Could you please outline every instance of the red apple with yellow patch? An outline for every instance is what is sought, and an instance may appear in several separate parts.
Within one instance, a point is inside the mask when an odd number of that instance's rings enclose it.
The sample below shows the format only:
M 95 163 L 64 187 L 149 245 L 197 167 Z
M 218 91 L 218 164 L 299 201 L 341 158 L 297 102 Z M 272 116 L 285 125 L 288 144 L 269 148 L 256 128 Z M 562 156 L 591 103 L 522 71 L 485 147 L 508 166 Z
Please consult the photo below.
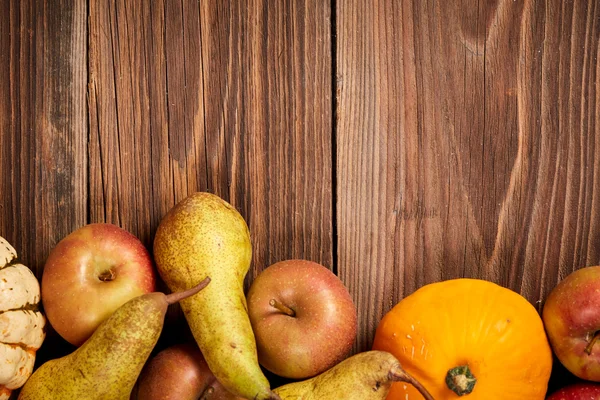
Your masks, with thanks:
M 249 317 L 255 334 L 259 361 L 266 369 L 282 377 L 300 379 L 314 376 L 330 368 L 345 358 L 349 353 L 356 338 L 357 326 L 357 313 L 356 308 L 347 289 L 338 277 L 325 267 L 317 263 L 305 260 L 288 260 L 273 264 L 258 275 L 249 290 L 247 296 Z
M 559 360 L 571 373 L 580 378 L 591 381 L 600 381 L 600 317 L 600 266 L 592 266 L 579 269 L 570 274 L 553 288 L 544 304 L 542 316 L 548 337 L 553 350 Z
M 116 225 L 104 223 L 84 225 L 61 240 L 52 250 L 45 264 L 41 286 L 41 296 L 44 309 L 49 322 L 59 335 L 72 344 L 78 346 L 88 339 L 99 325 L 123 304 L 137 296 L 155 291 L 156 275 L 149 252 L 137 237 Z

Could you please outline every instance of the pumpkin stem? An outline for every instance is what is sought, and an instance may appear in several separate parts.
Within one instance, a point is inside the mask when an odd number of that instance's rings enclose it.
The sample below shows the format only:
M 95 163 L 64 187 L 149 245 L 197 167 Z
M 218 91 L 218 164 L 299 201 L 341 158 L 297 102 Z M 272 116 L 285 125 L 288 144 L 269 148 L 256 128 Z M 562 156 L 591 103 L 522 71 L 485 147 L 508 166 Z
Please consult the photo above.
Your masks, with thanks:
M 600 338 L 600 331 L 597 331 L 592 338 L 584 350 L 586 354 L 590 355 L 592 351 L 592 349 L 597 340 Z
M 417 380 L 409 374 L 398 364 L 391 367 L 388 376 L 391 381 L 401 382 L 405 382 L 410 384 L 416 388 L 426 400 L 435 400 L 432 396 L 422 384 Z
M 468 365 L 462 365 L 448 370 L 446 377 L 446 383 L 449 389 L 451 390 L 459 396 L 470 394 L 473 390 L 477 381 L 477 380 L 474 376 L 470 370 Z

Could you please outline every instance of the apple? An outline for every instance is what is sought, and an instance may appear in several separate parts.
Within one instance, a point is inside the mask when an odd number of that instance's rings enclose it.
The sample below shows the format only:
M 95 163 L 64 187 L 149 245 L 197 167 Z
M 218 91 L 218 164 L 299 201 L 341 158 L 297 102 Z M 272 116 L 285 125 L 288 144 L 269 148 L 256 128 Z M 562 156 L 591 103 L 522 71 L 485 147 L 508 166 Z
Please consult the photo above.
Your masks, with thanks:
M 51 251 L 44 267 L 41 285 L 42 304 L 49 322 L 56 332 L 71 344 L 79 346 L 89 338 L 98 326 L 123 304 L 133 298 L 154 291 L 156 286 L 156 274 L 149 252 L 136 236 L 112 224 L 98 223 L 83 226 L 62 239 Z
M 168 347 L 161 351 L 146 364 L 138 380 L 138 387 L 137 398 L 145 400 L 193 400 L 209 398 L 216 400 L 230 400 L 241 399 L 227 391 L 216 379 L 210 370 L 197 345 L 189 343 L 182 343 Z
M 247 296 L 249 317 L 255 334 L 259 362 L 263 367 L 277 375 L 288 378 L 301 379 L 314 376 L 334 366 L 348 355 L 356 338 L 357 326 L 357 311 L 348 290 L 336 275 L 320 264 L 305 260 L 286 260 L 274 264 L 267 268 L 256 277 L 249 290 Z
M 577 383 L 558 390 L 548 397 L 548 400 L 600 400 L 600 385 L 591 383 Z
M 544 305 L 542 315 L 543 320 L 549 340 L 555 354 L 564 367 L 577 377 L 591 381 L 600 381 L 600 344 L 597 340 L 600 336 L 600 266 L 592 266 L 579 269 L 573 272 L 555 286 L 550 293 Z

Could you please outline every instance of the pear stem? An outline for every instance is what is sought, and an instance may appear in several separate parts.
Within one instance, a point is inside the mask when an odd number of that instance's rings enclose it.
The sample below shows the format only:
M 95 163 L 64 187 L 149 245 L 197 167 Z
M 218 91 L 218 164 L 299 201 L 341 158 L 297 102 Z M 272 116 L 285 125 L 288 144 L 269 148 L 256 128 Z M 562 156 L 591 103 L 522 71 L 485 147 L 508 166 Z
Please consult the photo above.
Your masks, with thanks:
M 404 370 L 402 368 L 400 365 L 395 365 L 389 370 L 388 376 L 391 381 L 396 381 L 405 382 L 410 384 L 415 387 L 426 400 L 435 400 L 432 396 L 422 384 Z
M 166 295 L 166 300 L 168 304 L 173 304 L 178 302 L 181 300 L 191 296 L 197 293 L 204 288 L 210 283 L 211 279 L 210 277 L 207 277 L 197 285 L 187 290 Z
M 281 397 L 277 394 L 273 392 L 271 392 L 269 399 L 270 400 L 281 400 Z
M 600 338 L 600 331 L 597 331 L 584 350 L 586 354 L 590 355 L 592 351 L 592 349 L 597 340 Z
M 279 301 L 275 299 L 271 299 L 269 303 L 270 305 L 271 306 L 277 309 L 283 313 L 291 317 L 295 317 L 296 314 L 295 311 Z

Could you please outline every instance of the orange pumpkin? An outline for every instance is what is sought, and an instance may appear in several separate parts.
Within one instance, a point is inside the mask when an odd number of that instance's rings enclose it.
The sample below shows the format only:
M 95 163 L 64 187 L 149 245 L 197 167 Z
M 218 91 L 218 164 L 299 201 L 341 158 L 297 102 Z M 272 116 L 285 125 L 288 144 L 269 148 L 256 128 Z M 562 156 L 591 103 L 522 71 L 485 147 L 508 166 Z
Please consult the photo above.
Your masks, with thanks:
M 411 374 L 427 388 L 436 400 L 455 399 L 461 396 L 469 400 L 540 400 L 545 398 L 552 365 L 552 355 L 541 318 L 535 308 L 523 297 L 515 292 L 488 281 L 473 279 L 454 279 L 424 286 L 398 303 L 381 321 L 376 332 L 373 349 L 388 351 L 397 357 L 407 372 Z M 408 384 L 394 383 L 387 399 L 408 400 L 424 399 L 421 395 Z

